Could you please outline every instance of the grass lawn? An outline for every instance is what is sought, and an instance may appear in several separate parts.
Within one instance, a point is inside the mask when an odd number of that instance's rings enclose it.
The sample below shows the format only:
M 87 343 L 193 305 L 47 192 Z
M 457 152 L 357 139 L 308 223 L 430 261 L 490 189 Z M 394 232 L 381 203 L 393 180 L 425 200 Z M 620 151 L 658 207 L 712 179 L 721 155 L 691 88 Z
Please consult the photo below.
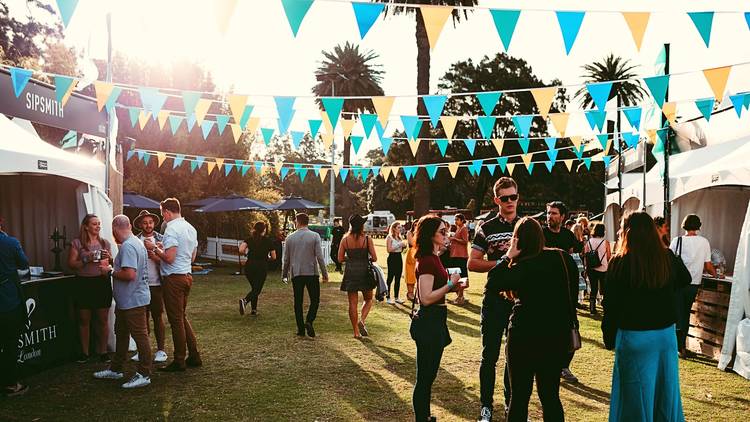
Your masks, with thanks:
M 340 274 L 333 274 L 332 282 L 322 286 L 321 305 L 316 323 L 317 339 L 297 338 L 293 312 L 291 286 L 280 283 L 280 273 L 270 273 L 260 300 L 258 317 L 238 315 L 237 299 L 245 295 L 249 285 L 243 276 L 228 275 L 230 268 L 221 268 L 207 276 L 196 276 L 188 310 L 202 352 L 204 367 L 177 374 L 154 373 L 151 387 L 128 392 L 118 387 L 122 382 L 93 380 L 92 373 L 104 365 L 69 363 L 25 380 L 33 387 L 24 397 L 0 400 L 0 420 L 72 420 L 79 416 L 91 420 L 194 420 L 411 421 L 411 395 L 415 372 L 415 346 L 408 333 L 409 320 L 406 307 L 376 303 L 367 321 L 370 337 L 362 341 L 354 340 L 348 319 L 346 295 L 339 290 Z M 473 275 L 468 304 L 463 307 L 449 306 L 449 326 L 454 342 L 446 349 L 433 391 L 432 410 L 439 420 L 470 420 L 477 417 L 479 404 L 479 367 L 481 352 L 479 313 L 484 275 Z M 680 378 L 686 419 L 692 421 L 746 421 L 750 412 L 750 382 L 732 373 L 720 372 L 710 360 L 680 361 Z M 582 383 L 561 385 L 561 394 L 568 421 L 603 421 L 607 419 L 613 354 L 603 349 L 598 320 L 580 314 L 584 344 L 571 367 Z M 502 403 L 502 358 L 500 359 L 495 402 Z M 541 409 L 535 396 L 530 405 L 531 419 L 541 420 Z M 383 240 L 377 241 L 379 253 L 384 254 Z M 170 334 L 166 351 L 172 353 Z M 503 411 L 498 403 L 496 420 Z

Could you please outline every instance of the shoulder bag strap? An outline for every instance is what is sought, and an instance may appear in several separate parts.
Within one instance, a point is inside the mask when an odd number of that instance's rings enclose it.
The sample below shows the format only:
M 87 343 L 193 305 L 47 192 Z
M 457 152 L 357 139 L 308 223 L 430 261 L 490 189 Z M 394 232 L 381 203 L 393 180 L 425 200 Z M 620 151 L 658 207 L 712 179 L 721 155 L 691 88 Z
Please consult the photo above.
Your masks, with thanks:
M 566 261 L 563 255 L 563 251 L 559 251 L 559 255 L 561 259 L 563 267 L 565 274 L 565 295 L 566 295 L 569 307 L 569 312 L 571 316 L 571 322 L 573 326 L 570 328 L 575 328 L 575 312 L 570 296 L 570 290 L 569 285 L 570 281 L 569 278 L 569 274 Z
M 676 248 L 677 250 L 676 252 L 678 257 L 679 256 L 681 259 L 682 243 L 683 237 L 681 236 L 678 237 Z

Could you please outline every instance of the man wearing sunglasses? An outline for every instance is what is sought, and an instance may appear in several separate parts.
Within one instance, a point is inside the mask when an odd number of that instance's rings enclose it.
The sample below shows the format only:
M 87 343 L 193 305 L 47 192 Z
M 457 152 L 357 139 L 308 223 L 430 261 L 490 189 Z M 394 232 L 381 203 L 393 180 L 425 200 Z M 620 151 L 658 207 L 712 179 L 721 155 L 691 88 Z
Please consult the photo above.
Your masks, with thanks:
M 487 221 L 477 229 L 468 261 L 468 267 L 470 271 L 487 273 L 497 265 L 509 249 L 514 227 L 519 218 L 517 214 L 517 206 L 519 198 L 516 181 L 509 177 L 502 177 L 495 184 L 493 188 L 495 204 L 499 205 L 499 211 L 497 216 Z M 481 311 L 482 357 L 480 368 L 480 397 L 481 405 L 479 421 L 491 421 L 493 412 L 493 399 L 496 375 L 496 365 L 500 354 L 502 337 L 507 326 L 513 303 L 498 295 L 485 293 Z M 510 386 L 507 363 L 504 370 L 504 394 L 506 409 L 510 400 Z

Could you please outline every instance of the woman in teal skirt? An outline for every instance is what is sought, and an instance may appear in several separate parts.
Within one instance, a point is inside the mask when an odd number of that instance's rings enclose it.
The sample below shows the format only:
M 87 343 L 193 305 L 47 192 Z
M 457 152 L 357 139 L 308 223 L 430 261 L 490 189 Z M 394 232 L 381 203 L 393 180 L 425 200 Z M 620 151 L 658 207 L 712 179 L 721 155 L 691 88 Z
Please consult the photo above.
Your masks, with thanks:
M 622 237 L 618 250 L 609 265 L 603 305 L 604 311 L 602 326 L 605 348 L 615 351 L 609 421 L 679 422 L 684 420 L 679 386 L 678 357 L 675 330 L 677 289 L 691 282 L 691 277 L 683 262 L 662 245 L 654 223 L 646 212 L 635 212 L 625 216 L 622 225 Z

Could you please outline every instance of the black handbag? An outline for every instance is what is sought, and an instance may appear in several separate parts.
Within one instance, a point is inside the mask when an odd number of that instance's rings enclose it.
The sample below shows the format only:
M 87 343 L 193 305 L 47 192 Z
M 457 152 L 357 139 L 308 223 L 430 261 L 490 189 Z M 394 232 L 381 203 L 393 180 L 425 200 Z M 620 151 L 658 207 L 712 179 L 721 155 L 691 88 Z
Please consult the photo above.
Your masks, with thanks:
M 368 259 L 367 276 L 366 274 L 367 280 L 367 284 L 369 288 L 373 289 L 377 288 L 379 283 L 377 271 L 374 267 L 372 260 Z M 366 238 L 366 248 L 370 249 L 369 248 L 370 240 L 368 235 Z
M 577 323 L 576 312 L 569 294 L 569 274 L 566 261 L 561 250 L 560 255 L 565 274 L 565 294 L 568 299 L 569 309 L 571 316 L 571 320 L 572 326 L 570 331 L 569 340 L 570 338 L 569 352 L 574 352 L 582 347 L 581 337 Z

